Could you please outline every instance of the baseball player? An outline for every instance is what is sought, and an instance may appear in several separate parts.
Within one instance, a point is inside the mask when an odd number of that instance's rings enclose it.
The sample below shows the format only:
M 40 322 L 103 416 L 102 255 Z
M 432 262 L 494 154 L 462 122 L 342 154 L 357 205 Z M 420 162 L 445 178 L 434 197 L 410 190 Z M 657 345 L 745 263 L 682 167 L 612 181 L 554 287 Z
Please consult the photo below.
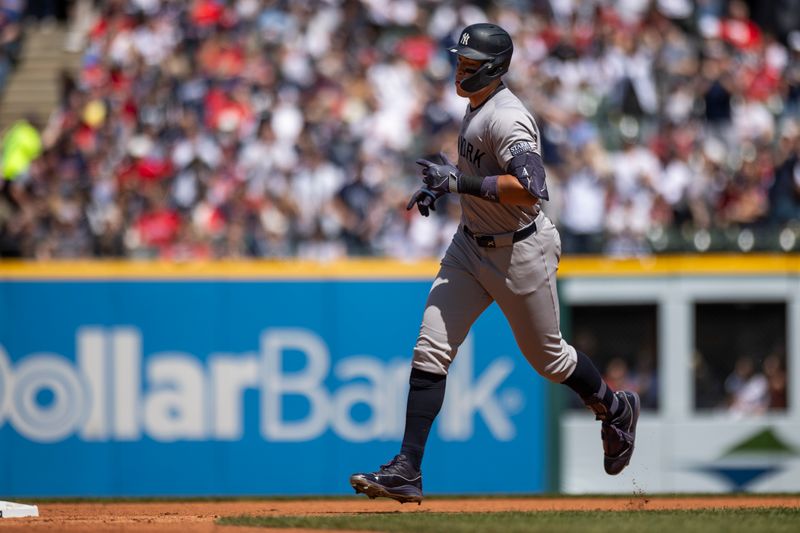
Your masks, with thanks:
M 509 323 L 519 347 L 530 364 L 545 378 L 572 388 L 600 421 L 605 471 L 615 476 L 628 465 L 633 452 L 640 402 L 635 392 L 611 390 L 586 354 L 577 351 L 561 337 L 556 277 L 561 251 L 560 236 L 551 221 L 542 213 L 540 203 L 548 197 L 537 126 L 532 115 L 502 81 L 512 58 L 513 45 L 509 34 L 497 25 L 481 22 L 465 28 L 452 52 L 457 55 L 455 86 L 458 95 L 469 99 L 458 141 L 458 165 L 454 165 L 441 154 L 441 160 L 419 159 L 424 186 L 412 195 L 407 208 L 417 207 L 425 217 L 438 198 L 446 194 L 459 194 L 462 210 L 461 224 L 441 262 L 440 269 L 430 291 L 414 351 L 407 404 L 405 431 L 400 453 L 376 472 L 352 474 L 350 482 L 356 492 L 372 497 L 388 497 L 404 503 L 423 500 L 421 466 L 427 436 L 443 402 L 448 369 L 474 321 L 491 303 L 496 301 Z

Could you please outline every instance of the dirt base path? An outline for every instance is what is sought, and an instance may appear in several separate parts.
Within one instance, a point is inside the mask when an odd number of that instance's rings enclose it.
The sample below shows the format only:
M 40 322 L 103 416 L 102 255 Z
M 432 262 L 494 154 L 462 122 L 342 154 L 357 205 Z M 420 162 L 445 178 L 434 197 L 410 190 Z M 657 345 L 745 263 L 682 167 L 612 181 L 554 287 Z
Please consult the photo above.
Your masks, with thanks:
M 219 517 L 237 515 L 287 515 L 410 512 L 491 512 L 514 511 L 597 510 L 656 510 L 722 508 L 785 507 L 800 508 L 800 496 L 747 496 L 663 497 L 638 496 L 628 497 L 572 497 L 429 499 L 420 506 L 379 499 L 372 501 L 362 497 L 320 500 L 283 500 L 190 502 L 56 503 L 39 504 L 40 517 L 34 518 L 0 519 L 0 531 L 52 532 L 56 531 L 81 532 L 111 531 L 136 533 L 162 531 L 180 533 L 192 532 L 263 533 L 263 529 L 216 525 L 214 521 Z

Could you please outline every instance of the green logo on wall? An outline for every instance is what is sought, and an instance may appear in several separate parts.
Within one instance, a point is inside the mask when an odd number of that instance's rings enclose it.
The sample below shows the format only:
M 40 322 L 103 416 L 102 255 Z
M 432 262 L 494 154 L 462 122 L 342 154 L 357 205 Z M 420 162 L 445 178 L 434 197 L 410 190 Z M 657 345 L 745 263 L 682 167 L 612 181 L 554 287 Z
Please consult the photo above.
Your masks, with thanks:
M 784 470 L 786 461 L 799 454 L 779 437 L 772 428 L 767 428 L 734 445 L 717 460 L 710 464 L 699 468 L 699 470 L 718 476 L 730 483 L 733 491 L 744 491 L 751 484 L 757 480 Z

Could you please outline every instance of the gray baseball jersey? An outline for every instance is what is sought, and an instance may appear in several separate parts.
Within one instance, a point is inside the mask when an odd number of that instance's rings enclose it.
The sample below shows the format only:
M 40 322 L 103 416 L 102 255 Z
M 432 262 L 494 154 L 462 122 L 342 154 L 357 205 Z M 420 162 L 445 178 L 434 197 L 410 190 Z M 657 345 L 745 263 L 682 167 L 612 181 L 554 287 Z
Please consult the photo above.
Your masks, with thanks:
M 459 153 L 458 166 L 461 171 L 472 175 L 485 176 L 508 174 L 508 165 L 514 156 L 530 151 L 540 154 L 539 133 L 535 120 L 522 103 L 509 89 L 503 88 L 479 107 L 473 110 L 468 106 L 462 125 L 458 142 Z M 511 231 L 527 226 L 534 220 L 540 211 L 539 204 L 531 207 L 526 207 L 489 202 L 474 196 L 462 195 L 460 199 L 462 208 L 462 222 L 477 233 L 499 233 Z
M 430 291 L 414 352 L 413 367 L 436 374 L 446 374 L 472 324 L 493 301 L 498 304 L 508 321 L 523 355 L 540 374 L 555 382 L 562 382 L 573 372 L 577 358 L 576 350 L 563 340 L 560 330 L 556 275 L 561 252 L 560 238 L 556 228 L 537 205 L 526 207 L 491 202 L 475 196 L 461 195 L 462 225 L 454 236 Z M 502 88 L 476 109 L 467 109 L 459 139 L 459 169 L 466 173 L 482 176 L 506 174 L 510 159 L 521 153 L 540 150 L 538 130 L 534 119 L 517 97 L 506 88 Z M 536 231 L 514 243 L 514 232 L 524 228 L 530 228 L 534 222 Z M 485 245 L 489 235 L 492 245 Z

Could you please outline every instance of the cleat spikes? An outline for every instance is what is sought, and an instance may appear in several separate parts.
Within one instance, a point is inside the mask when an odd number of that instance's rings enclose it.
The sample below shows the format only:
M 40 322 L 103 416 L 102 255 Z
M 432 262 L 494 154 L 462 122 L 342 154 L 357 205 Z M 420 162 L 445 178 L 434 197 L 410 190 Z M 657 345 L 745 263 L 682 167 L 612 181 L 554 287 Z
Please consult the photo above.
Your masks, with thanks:
M 421 473 L 411 465 L 406 456 L 399 455 L 375 472 L 353 474 L 350 478 L 350 483 L 357 493 L 364 493 L 369 499 L 382 498 L 396 499 L 399 503 L 416 502 L 420 505 L 423 498 Z

